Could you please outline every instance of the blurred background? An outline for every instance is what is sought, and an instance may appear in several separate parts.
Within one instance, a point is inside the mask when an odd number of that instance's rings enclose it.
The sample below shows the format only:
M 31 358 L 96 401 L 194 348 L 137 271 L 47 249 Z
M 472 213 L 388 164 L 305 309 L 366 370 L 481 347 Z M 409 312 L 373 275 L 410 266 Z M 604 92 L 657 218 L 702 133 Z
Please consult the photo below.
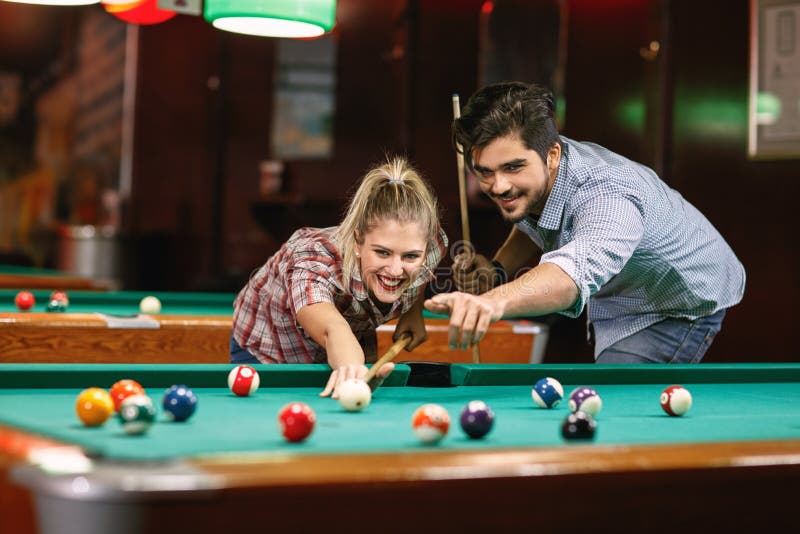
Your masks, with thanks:
M 574 139 L 593 141 L 654 168 L 663 179 L 702 211 L 723 234 L 746 267 L 749 279 L 743 303 L 729 311 L 723 330 L 708 354 L 706 361 L 795 361 L 799 352 L 792 346 L 798 286 L 794 261 L 799 243 L 790 221 L 798 194 L 800 141 L 800 63 L 796 52 L 798 2 L 771 0 L 337 0 L 334 29 L 315 39 L 295 39 L 244 35 L 216 29 L 197 11 L 198 1 L 171 0 L 176 12 L 159 13 L 153 0 L 151 18 L 131 21 L 110 5 L 42 6 L 0 0 L 0 264 L 48 268 L 104 280 L 119 289 L 236 292 L 296 227 L 336 225 L 353 186 L 366 169 L 389 154 L 405 154 L 434 185 L 442 205 L 445 228 L 452 242 L 461 239 L 456 158 L 450 141 L 451 95 L 460 94 L 462 105 L 480 85 L 509 79 L 546 84 L 558 95 L 561 132 Z M 470 179 L 468 185 L 472 239 L 479 251 L 491 256 L 510 230 Z M 584 321 L 554 317 L 536 318 L 550 325 L 549 361 L 591 361 L 591 349 L 584 340 Z M 757 96 L 769 84 L 793 103 Z

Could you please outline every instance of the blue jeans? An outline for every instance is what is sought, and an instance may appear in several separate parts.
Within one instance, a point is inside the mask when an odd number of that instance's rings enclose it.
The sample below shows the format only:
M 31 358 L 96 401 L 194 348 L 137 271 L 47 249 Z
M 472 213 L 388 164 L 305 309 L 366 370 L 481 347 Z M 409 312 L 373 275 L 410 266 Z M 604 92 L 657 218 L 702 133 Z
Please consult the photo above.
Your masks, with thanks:
M 714 314 L 692 321 L 684 319 L 669 319 L 658 322 L 645 329 L 615 343 L 601 352 L 596 359 L 596 363 L 606 364 L 661 363 L 699 363 L 719 331 L 725 314 L 725 309 Z
M 260 361 L 239 345 L 231 335 L 230 346 L 230 363 L 237 364 L 258 364 Z

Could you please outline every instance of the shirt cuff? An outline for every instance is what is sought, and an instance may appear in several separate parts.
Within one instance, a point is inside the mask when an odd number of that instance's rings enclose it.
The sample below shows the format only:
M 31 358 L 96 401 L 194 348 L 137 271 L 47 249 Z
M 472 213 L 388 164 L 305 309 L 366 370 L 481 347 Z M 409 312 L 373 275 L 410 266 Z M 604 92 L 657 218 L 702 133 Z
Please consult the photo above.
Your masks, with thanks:
M 588 286 L 576 280 L 575 267 L 574 262 L 570 259 L 557 256 L 550 258 L 543 257 L 539 264 L 550 263 L 555 265 L 562 269 L 575 283 L 579 290 L 579 295 L 573 305 L 558 312 L 560 314 L 568 317 L 575 318 L 580 316 L 586 303 L 590 296 L 590 292 Z

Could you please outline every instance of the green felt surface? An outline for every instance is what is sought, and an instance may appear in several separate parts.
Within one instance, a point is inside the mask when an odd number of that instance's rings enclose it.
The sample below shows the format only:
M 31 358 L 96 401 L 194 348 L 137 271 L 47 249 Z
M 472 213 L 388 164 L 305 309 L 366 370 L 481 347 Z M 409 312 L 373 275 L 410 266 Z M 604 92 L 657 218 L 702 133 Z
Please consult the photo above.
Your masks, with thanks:
M 161 314 L 184 315 L 233 315 L 233 302 L 236 296 L 232 293 L 151 292 L 137 291 L 81 291 L 73 290 L 67 292 L 69 299 L 68 313 L 100 313 L 125 316 L 139 313 L 139 304 L 142 298 L 149 295 L 157 296 L 162 304 Z M 21 290 L 13 289 L 0 289 L 0 312 L 19 312 L 14 301 L 16 294 Z M 31 290 L 36 300 L 35 306 L 29 312 L 45 312 L 52 290 L 38 290 Z M 424 310 L 423 316 L 427 318 L 444 317 Z
M 157 296 L 162 304 L 161 314 L 186 315 L 232 315 L 234 294 L 224 293 L 155 292 L 117 291 L 102 292 L 94 291 L 74 291 L 67 291 L 69 299 L 68 313 L 101 313 L 113 315 L 131 315 L 139 313 L 139 304 L 142 298 L 149 295 Z M 0 293 L 0 312 L 18 312 L 14 300 L 18 290 L 2 289 Z M 45 312 L 52 290 L 31 290 L 37 302 L 31 312 Z
M 443 449 L 493 449 L 519 447 L 574 446 L 561 440 L 559 425 L 568 412 L 565 402 L 552 410 L 536 408 L 531 398 L 527 376 L 548 376 L 559 370 L 568 378 L 567 367 L 523 366 L 515 370 L 522 384 L 490 385 L 489 377 L 498 375 L 498 366 L 489 366 L 482 384 L 446 388 L 382 387 L 375 393 L 372 404 L 362 413 L 345 413 L 334 400 L 319 398 L 324 366 L 259 366 L 263 385 L 253 397 L 237 398 L 224 387 L 229 366 L 134 366 L 44 365 L 13 365 L 0 366 L 0 422 L 79 445 L 95 454 L 117 459 L 151 460 L 233 453 L 333 453 L 415 451 L 431 449 L 417 441 L 410 424 L 412 414 L 422 403 L 435 402 L 445 407 L 453 418 L 450 433 L 437 447 Z M 695 403 L 686 417 L 669 418 L 658 405 L 661 389 L 673 382 L 674 371 L 667 366 L 638 366 L 638 379 L 614 384 L 612 374 L 630 375 L 629 366 L 621 366 L 615 371 L 589 365 L 571 367 L 582 382 L 563 382 L 566 394 L 577 385 L 595 386 L 604 401 L 599 417 L 596 444 L 642 444 L 784 439 L 800 439 L 800 382 L 796 380 L 797 365 L 782 366 L 789 377 L 771 382 L 761 370 L 778 371 L 770 366 L 744 366 L 758 381 L 725 382 L 725 371 L 715 378 L 714 367 L 700 366 L 688 385 Z M 82 387 L 110 385 L 111 378 L 140 377 L 149 394 L 160 404 L 163 389 L 177 378 L 194 388 L 199 398 L 198 412 L 186 423 L 168 423 L 159 409 L 159 420 L 145 436 L 126 436 L 115 419 L 98 428 L 83 428 L 74 413 L 74 401 Z M 317 425 L 311 437 L 302 444 L 288 444 L 281 438 L 276 421 L 278 410 L 289 401 L 307 402 L 317 414 Z M 481 398 L 493 408 L 497 417 L 494 431 L 483 440 L 469 440 L 459 428 L 458 417 L 467 401 Z M 454 376 L 460 375 L 466 366 L 453 366 Z
M 17 265 L 7 264 L 0 264 L 0 273 L 4 274 L 17 275 L 40 276 L 73 276 L 68 273 L 59 270 Z

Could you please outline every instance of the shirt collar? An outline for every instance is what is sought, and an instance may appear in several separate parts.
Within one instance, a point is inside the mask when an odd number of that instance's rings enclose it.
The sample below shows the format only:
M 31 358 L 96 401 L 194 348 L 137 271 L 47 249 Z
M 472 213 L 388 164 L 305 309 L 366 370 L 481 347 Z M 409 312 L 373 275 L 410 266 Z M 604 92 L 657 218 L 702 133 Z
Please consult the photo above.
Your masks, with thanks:
M 569 195 L 567 175 L 568 171 L 568 163 L 569 147 L 567 141 L 561 136 L 562 152 L 556 178 L 547 200 L 543 211 L 538 221 L 538 226 L 545 229 L 552 230 L 557 230 L 560 228 L 564 207 Z
M 368 291 L 362 279 L 361 274 L 360 267 L 356 261 L 356 264 L 354 270 L 351 276 L 350 285 L 350 291 L 354 298 L 359 301 L 366 301 L 369 297 Z

